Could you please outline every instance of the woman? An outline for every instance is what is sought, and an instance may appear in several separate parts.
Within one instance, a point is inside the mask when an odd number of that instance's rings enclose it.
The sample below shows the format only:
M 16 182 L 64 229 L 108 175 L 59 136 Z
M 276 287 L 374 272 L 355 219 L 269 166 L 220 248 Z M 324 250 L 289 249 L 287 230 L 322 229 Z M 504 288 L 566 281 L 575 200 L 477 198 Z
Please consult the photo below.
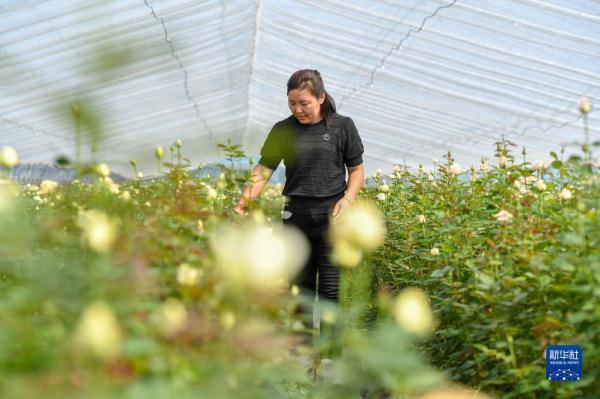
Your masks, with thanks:
M 249 200 L 258 197 L 282 159 L 286 167 L 286 182 L 283 190 L 286 200 L 283 215 L 283 223 L 295 226 L 303 232 L 310 243 L 311 251 L 309 259 L 295 281 L 304 294 L 314 296 L 317 285 L 316 277 L 318 272 L 318 297 L 338 301 L 339 271 L 330 261 L 331 246 L 328 240 L 328 230 L 331 220 L 335 222 L 354 200 L 364 184 L 363 146 L 352 119 L 337 114 L 334 100 L 325 90 L 323 81 L 318 71 L 305 69 L 295 72 L 289 79 L 287 85 L 288 104 L 292 115 L 273 126 L 261 150 L 261 158 L 253 171 L 252 186 L 245 189 L 243 195 L 234 211 L 244 215 Z M 348 182 L 346 182 L 346 168 L 348 172 Z

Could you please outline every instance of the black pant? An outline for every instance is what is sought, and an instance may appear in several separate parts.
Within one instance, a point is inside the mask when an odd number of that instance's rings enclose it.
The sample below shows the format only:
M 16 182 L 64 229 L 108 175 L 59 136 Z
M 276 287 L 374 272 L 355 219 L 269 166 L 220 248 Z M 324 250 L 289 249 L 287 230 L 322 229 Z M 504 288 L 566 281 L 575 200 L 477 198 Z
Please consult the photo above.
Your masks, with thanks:
M 338 298 L 339 284 L 339 270 L 331 261 L 331 253 L 332 247 L 328 237 L 329 225 L 329 214 L 308 215 L 292 213 L 290 217 L 287 210 L 284 214 L 283 225 L 292 225 L 299 229 L 305 236 L 310 244 L 310 256 L 294 281 L 305 295 L 314 295 L 317 290 L 316 278 L 318 273 L 318 297 L 337 302 Z

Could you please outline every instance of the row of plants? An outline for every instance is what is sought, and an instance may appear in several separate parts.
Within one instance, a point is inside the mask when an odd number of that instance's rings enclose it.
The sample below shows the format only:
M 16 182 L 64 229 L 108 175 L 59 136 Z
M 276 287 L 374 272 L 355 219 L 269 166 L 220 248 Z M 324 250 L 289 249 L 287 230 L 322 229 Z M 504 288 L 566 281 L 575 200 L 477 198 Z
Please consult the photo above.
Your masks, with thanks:
M 421 167 L 414 173 L 399 164 L 390 175 L 376 174 L 372 177 L 379 186 L 371 191 L 371 196 L 379 200 L 389 232 L 385 245 L 367 260 L 374 268 L 375 291 L 396 292 L 408 286 L 422 288 L 430 298 L 436 321 L 434 332 L 420 344 L 433 364 L 446 371 L 451 379 L 508 398 L 594 397 L 600 390 L 600 217 L 600 179 L 597 165 L 588 154 L 592 147 L 583 145 L 583 157 L 551 153 L 551 162 L 529 161 L 525 148 L 516 153 L 514 144 L 505 141 L 497 143 L 496 162 L 492 166 L 483 159 L 479 166 L 464 171 L 448 154 L 444 163 L 435 162 L 433 170 L 427 171 Z M 545 347 L 556 344 L 577 344 L 584 350 L 583 379 L 575 383 L 555 383 L 545 379 Z

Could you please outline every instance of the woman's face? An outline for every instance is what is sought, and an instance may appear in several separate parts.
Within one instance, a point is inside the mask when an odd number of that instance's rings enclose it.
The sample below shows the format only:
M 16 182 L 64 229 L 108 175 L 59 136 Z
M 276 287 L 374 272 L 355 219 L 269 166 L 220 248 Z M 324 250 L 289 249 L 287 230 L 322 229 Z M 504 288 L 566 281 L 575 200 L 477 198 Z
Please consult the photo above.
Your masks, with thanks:
M 294 89 L 289 91 L 288 96 L 288 105 L 291 111 L 301 124 L 318 123 L 321 119 L 321 105 L 324 101 L 325 97 L 324 93 L 320 98 L 315 97 L 307 88 L 303 89 Z

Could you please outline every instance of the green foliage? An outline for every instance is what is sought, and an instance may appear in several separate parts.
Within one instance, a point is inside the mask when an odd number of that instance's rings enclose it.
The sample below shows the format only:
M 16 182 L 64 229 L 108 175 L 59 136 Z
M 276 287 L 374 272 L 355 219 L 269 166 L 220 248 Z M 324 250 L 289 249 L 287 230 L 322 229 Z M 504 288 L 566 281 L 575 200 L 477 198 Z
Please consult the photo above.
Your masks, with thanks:
M 381 206 L 385 213 L 389 234 L 385 245 L 368 260 L 375 266 L 375 288 L 396 291 L 406 286 L 419 286 L 429 294 L 438 324 L 434 334 L 422 345 L 435 365 L 446 371 L 453 380 L 510 398 L 591 397 L 600 390 L 600 294 L 600 183 L 598 174 L 576 157 L 566 160 L 551 152 L 554 161 L 549 169 L 534 169 L 523 154 L 522 163 L 512 156 L 508 143 L 498 143 L 499 164 L 506 160 L 506 166 L 482 166 L 486 171 L 470 171 L 458 175 L 451 173 L 450 162 L 438 165 L 431 175 L 423 170 L 412 173 L 400 166 L 389 183 L 390 191 Z M 584 350 L 583 380 L 576 383 L 562 384 L 545 381 L 544 348 L 551 344 L 579 344 Z M 505 210 L 513 216 L 503 223 L 498 213 Z M 438 257 L 431 254 L 432 247 L 440 248 Z M 537 181 L 544 181 L 545 189 L 536 187 Z M 368 194 L 374 197 L 378 189 L 374 187 Z M 425 215 L 424 223 L 417 220 L 418 215 Z

